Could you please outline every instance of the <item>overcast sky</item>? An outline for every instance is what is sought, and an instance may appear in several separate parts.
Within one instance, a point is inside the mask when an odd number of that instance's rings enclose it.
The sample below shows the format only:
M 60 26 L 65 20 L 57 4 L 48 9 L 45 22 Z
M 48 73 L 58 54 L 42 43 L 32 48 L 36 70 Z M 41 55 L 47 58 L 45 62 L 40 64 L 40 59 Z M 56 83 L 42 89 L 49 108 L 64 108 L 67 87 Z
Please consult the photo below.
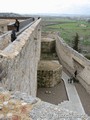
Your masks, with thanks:
M 90 0 L 1 0 L 0 3 L 0 12 L 9 12 L 20 13 L 24 14 L 22 13 L 29 14 L 44 13 L 50 13 L 65 14 L 88 14 L 89 16 L 90 12 Z

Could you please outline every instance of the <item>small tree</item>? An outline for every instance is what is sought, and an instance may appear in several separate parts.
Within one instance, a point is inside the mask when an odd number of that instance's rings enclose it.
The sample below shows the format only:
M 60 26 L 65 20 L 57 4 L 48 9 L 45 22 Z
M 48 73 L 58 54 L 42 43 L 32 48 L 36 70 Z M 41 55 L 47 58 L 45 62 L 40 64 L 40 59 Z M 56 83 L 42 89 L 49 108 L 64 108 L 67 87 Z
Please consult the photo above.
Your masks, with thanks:
M 77 51 L 78 51 L 79 38 L 79 36 L 77 32 L 76 35 L 74 38 L 73 45 L 73 49 Z
M 87 22 L 90 23 L 90 19 L 88 19 Z

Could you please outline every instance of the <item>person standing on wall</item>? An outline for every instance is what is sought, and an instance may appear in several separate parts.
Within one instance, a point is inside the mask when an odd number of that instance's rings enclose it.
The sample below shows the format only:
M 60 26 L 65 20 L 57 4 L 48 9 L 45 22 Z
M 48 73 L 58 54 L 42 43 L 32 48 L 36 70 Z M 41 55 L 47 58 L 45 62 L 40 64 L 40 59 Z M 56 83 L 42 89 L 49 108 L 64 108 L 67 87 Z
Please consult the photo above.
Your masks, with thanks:
M 75 77 L 76 79 L 77 74 L 77 70 L 76 69 L 74 73 Z
M 14 26 L 16 27 L 16 31 L 19 32 L 20 22 L 16 19 Z
M 17 39 L 16 32 L 16 27 L 12 30 L 11 35 L 11 42 L 15 41 L 16 37 Z

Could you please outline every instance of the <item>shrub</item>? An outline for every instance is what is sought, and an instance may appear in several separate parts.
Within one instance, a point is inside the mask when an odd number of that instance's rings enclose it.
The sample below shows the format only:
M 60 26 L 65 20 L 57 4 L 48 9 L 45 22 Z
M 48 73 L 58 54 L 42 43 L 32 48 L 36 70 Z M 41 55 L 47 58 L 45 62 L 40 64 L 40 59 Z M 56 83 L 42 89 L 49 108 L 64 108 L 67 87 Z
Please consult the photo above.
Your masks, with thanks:
M 85 55 L 86 58 L 90 60 L 90 55 Z
M 79 38 L 78 33 L 76 33 L 76 36 L 74 38 L 73 45 L 73 49 L 77 51 L 78 51 Z

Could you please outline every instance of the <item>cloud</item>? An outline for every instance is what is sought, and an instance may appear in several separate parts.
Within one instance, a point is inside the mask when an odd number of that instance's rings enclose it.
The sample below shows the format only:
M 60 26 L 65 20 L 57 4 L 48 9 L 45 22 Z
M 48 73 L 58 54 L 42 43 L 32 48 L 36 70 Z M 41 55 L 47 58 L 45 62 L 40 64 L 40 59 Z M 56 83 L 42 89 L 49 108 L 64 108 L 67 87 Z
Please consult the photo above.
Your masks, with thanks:
M 79 13 L 89 14 L 90 10 L 90 0 L 15 0 L 13 3 L 12 0 L 2 0 L 0 3 L 0 12 L 9 12 L 24 13 L 66 13 L 67 15 L 67 13 L 71 14 L 69 13 L 74 14 L 72 13 L 76 14 L 74 13 L 78 14 L 76 13 L 81 14 Z
M 77 2 L 69 0 L 69 3 L 65 4 L 61 4 L 61 3 L 57 6 L 57 8 L 56 12 L 58 12 L 62 14 L 66 14 L 64 13 L 69 14 L 90 14 L 90 1 L 86 0 L 87 1 L 82 0 L 82 3 L 81 0 L 78 0 Z M 65 0 L 62 2 L 63 3 L 65 3 Z

